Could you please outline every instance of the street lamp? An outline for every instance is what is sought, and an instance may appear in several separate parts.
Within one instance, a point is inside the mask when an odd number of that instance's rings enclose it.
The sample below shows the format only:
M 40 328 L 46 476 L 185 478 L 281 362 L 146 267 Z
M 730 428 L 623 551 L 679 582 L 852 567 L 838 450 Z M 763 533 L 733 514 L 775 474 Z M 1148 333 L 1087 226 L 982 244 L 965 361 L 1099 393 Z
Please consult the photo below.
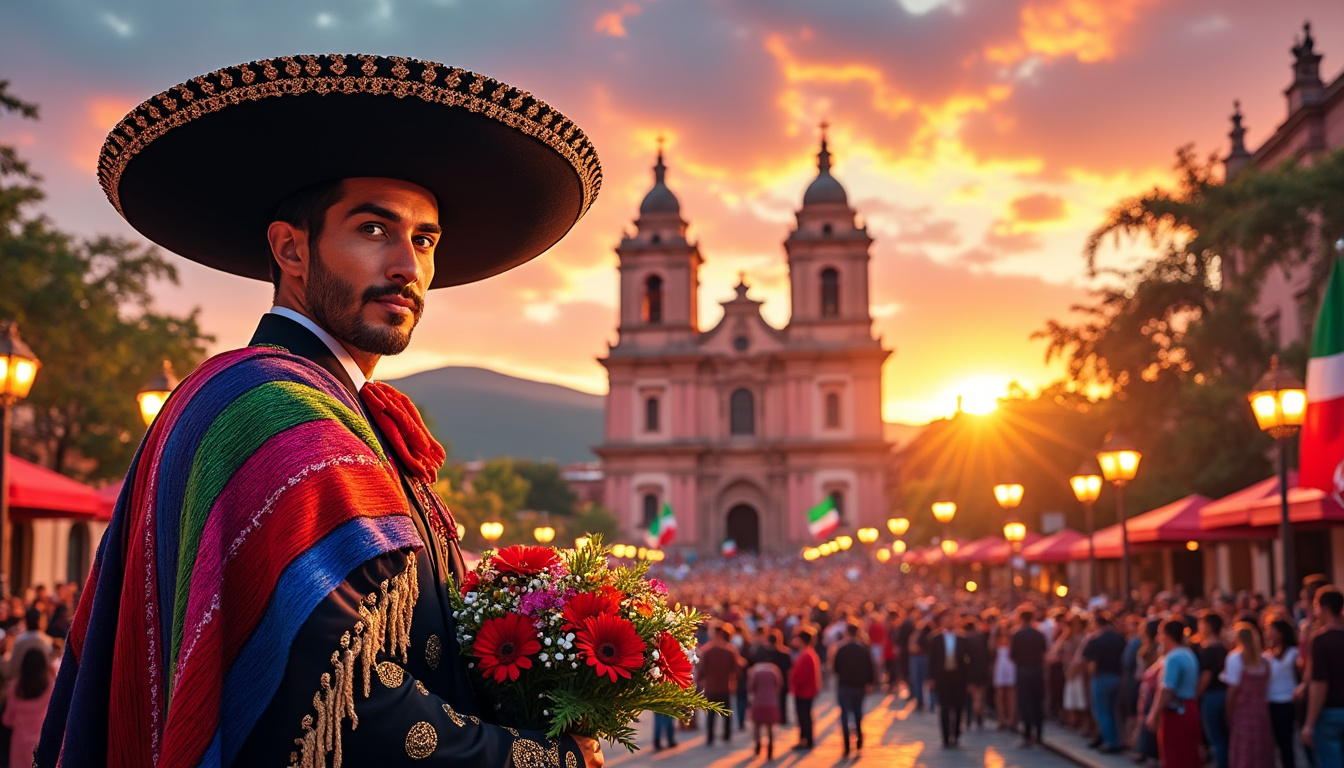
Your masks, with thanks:
M 1070 484 L 1077 500 L 1084 506 L 1088 543 L 1089 564 L 1088 587 L 1088 596 L 1096 593 L 1096 563 L 1094 541 L 1093 507 L 1099 495 L 1103 480 L 1100 468 L 1094 459 L 1086 459 L 1080 466 L 1075 475 L 1070 478 Z
M 839 550 L 847 551 L 853 546 L 853 538 L 847 535 L 841 535 L 836 538 L 834 543 L 838 546 Z
M 1018 483 L 1002 483 L 994 486 L 993 490 L 997 503 L 1005 510 L 1012 510 L 1019 506 L 1022 500 L 1024 492 L 1024 487 Z
M 907 550 L 907 543 L 903 540 L 897 540 L 891 544 L 891 551 L 898 556 L 903 555 Z
M 556 534 L 555 529 L 548 525 L 535 527 L 533 533 L 535 539 L 541 544 L 549 544 L 554 538 Z
M 864 544 L 871 544 L 877 541 L 880 532 L 875 528 L 871 527 L 859 528 L 856 535 L 860 542 Z
M 495 521 L 488 521 L 482 523 L 480 527 L 481 536 L 488 542 L 492 543 L 501 537 L 503 532 L 503 527 L 502 523 Z
M 951 558 L 958 551 L 959 545 L 954 539 L 943 539 L 940 543 L 940 547 L 946 557 Z
M 1096 457 L 1104 479 L 1116 487 L 1116 511 L 1122 534 L 1122 574 L 1125 605 L 1129 605 L 1132 598 L 1129 543 L 1123 500 L 1123 490 L 1125 485 L 1135 477 L 1141 457 L 1140 451 L 1120 433 L 1110 433 Z
M 1248 398 L 1260 429 L 1276 440 L 1278 451 L 1280 506 L 1280 534 L 1283 562 L 1282 573 L 1285 602 L 1291 610 L 1295 594 L 1295 556 L 1289 517 L 1288 496 L 1288 458 L 1289 440 L 1301 429 L 1306 407 L 1306 394 L 1304 385 L 1291 371 L 1280 366 L 1278 356 L 1273 355 L 1269 369 L 1255 384 Z
M 910 526 L 910 522 L 907 518 L 901 517 L 891 518 L 887 521 L 888 530 L 894 535 L 898 537 L 905 535 Z
M 1025 524 L 1019 521 L 1010 521 L 1003 526 L 1004 537 L 1011 546 L 1012 555 L 1009 562 L 1010 582 L 1010 603 L 1016 604 L 1016 592 L 1017 568 L 1016 561 L 1021 550 L 1022 544 L 1025 539 L 1027 530 Z
M 140 389 L 136 397 L 143 420 L 146 426 L 151 425 L 157 415 L 162 409 L 167 399 L 179 382 L 174 374 L 171 364 L 168 360 L 164 360 L 160 372 Z
M 950 524 L 956 513 L 957 509 L 956 503 L 951 501 L 940 501 L 932 503 L 932 511 L 935 518 L 939 523 L 945 526 Z
M 32 351 L 20 338 L 16 322 L 10 321 L 0 332 L 0 446 L 0 595 L 10 595 L 10 529 L 8 516 L 9 497 L 7 464 L 11 446 L 12 406 L 28 395 L 41 364 Z
M 892 554 L 890 550 L 884 547 L 876 551 L 876 559 L 881 563 L 885 563 L 890 561 Z

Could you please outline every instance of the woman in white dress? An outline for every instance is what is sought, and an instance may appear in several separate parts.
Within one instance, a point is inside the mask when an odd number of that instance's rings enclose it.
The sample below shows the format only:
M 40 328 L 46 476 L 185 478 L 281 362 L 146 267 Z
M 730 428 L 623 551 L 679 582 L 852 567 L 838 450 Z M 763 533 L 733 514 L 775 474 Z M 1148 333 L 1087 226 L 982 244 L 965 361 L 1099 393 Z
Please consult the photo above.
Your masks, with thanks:
M 1000 619 L 994 638 L 995 656 L 992 676 L 995 693 L 995 707 L 999 730 L 1012 730 L 1016 723 L 1016 668 L 1010 657 L 1010 647 L 1013 630 L 1008 617 Z

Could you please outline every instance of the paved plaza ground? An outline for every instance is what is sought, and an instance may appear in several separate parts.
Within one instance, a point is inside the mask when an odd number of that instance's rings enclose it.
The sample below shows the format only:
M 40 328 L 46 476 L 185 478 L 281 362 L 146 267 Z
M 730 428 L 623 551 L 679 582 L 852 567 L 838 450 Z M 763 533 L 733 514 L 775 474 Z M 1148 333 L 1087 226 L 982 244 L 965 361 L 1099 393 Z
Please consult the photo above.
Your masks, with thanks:
M 705 745 L 704 731 L 677 731 L 678 747 L 658 752 L 652 750 L 652 716 L 647 714 L 639 725 L 641 751 L 630 755 L 620 748 L 608 748 L 605 765 L 616 768 L 826 768 L 855 765 L 888 768 L 1072 768 L 1076 764 L 1042 748 L 1018 748 L 1019 736 L 987 728 L 963 734 L 960 748 L 943 749 L 937 713 L 915 712 L 913 703 L 906 704 L 894 694 L 875 694 L 868 696 L 864 720 L 865 746 L 862 751 L 852 751 L 848 759 L 841 758 L 842 744 L 833 691 L 828 689 L 818 700 L 816 711 L 816 748 L 808 753 L 789 750 L 796 741 L 796 730 L 791 726 L 777 732 L 775 758 L 772 762 L 754 754 L 750 730 L 734 732 L 731 747 L 718 742 L 712 747 Z

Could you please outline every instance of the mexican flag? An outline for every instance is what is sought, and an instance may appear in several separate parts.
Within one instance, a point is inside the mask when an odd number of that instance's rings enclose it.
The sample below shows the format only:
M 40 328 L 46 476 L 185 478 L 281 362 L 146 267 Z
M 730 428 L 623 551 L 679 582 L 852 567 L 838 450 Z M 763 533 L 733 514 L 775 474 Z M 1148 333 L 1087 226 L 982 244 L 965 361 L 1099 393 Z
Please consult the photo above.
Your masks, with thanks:
M 1300 486 L 1318 488 L 1339 496 L 1344 490 L 1344 277 L 1337 259 L 1332 268 L 1327 287 L 1323 297 L 1313 336 L 1306 380 L 1307 408 L 1300 438 Z
M 655 549 L 661 549 L 674 540 L 677 528 L 677 524 L 669 503 L 665 502 L 662 507 L 660 513 L 655 517 L 646 533 L 646 540 L 648 548 Z
M 721 546 L 721 554 L 725 557 L 732 557 L 736 555 L 738 550 L 735 540 L 731 539 L 726 539 Z
M 823 501 L 812 508 L 808 512 L 808 527 L 811 534 L 818 539 L 825 538 L 829 533 L 837 528 L 840 521 L 839 514 L 832 496 L 827 495 Z

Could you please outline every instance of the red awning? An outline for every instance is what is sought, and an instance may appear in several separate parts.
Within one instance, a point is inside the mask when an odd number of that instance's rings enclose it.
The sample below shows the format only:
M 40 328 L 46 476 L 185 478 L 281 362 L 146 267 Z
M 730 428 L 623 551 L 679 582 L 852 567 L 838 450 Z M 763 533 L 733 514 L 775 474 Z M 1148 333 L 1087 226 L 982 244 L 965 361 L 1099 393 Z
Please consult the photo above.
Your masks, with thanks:
M 1204 496 L 1196 494 L 1132 518 L 1128 522 L 1128 536 L 1132 552 L 1160 549 L 1190 541 L 1221 541 L 1248 538 L 1252 533 L 1244 526 L 1209 530 L 1202 528 L 1200 510 L 1211 502 Z M 1118 524 L 1101 529 L 1094 537 L 1096 557 L 1104 559 L 1115 559 L 1122 556 L 1121 528 Z M 1075 560 L 1087 559 L 1088 543 L 1083 539 L 1070 548 L 1071 558 Z
M 932 546 L 909 551 L 903 556 L 903 561 L 915 565 L 930 564 L 928 557 L 935 552 L 940 559 L 942 555 L 941 549 L 937 546 Z
M 955 562 L 964 563 L 979 561 L 986 550 L 998 543 L 1002 543 L 1003 539 L 999 536 L 991 536 L 973 541 L 960 546 L 952 558 Z
M 978 559 L 982 562 L 989 565 L 1002 565 L 1008 563 L 1013 553 L 1011 544 L 1003 538 L 999 538 L 994 544 L 983 551 Z M 1023 548 L 1032 545 L 1043 538 L 1042 534 L 1032 531 L 1027 531 L 1022 544 Z
M 1316 488 L 1290 487 L 1288 492 L 1289 520 L 1293 525 L 1344 523 L 1344 508 L 1334 496 Z M 1249 508 L 1250 525 L 1255 526 L 1259 536 L 1276 536 L 1281 519 L 1281 501 L 1276 489 L 1274 496 Z
M 1207 530 L 1240 526 L 1251 525 L 1251 509 L 1267 501 L 1277 502 L 1279 495 L 1279 484 L 1276 476 L 1255 483 L 1247 487 L 1207 504 L 1200 512 L 1201 526 Z M 1296 472 L 1289 472 L 1289 486 L 1291 490 L 1296 484 Z M 1253 533 L 1257 537 L 1263 534 Z
M 1087 536 L 1071 529 L 1066 528 L 1040 539 L 1032 544 L 1024 546 L 1022 553 L 1024 560 L 1033 563 L 1059 563 L 1066 562 L 1072 559 L 1070 552 L 1072 546 L 1076 543 L 1081 541 L 1086 549 Z
M 8 476 L 10 515 L 15 520 L 42 518 L 73 518 L 95 520 L 110 520 L 112 506 L 101 498 L 98 491 L 61 474 L 11 455 L 6 466 Z

